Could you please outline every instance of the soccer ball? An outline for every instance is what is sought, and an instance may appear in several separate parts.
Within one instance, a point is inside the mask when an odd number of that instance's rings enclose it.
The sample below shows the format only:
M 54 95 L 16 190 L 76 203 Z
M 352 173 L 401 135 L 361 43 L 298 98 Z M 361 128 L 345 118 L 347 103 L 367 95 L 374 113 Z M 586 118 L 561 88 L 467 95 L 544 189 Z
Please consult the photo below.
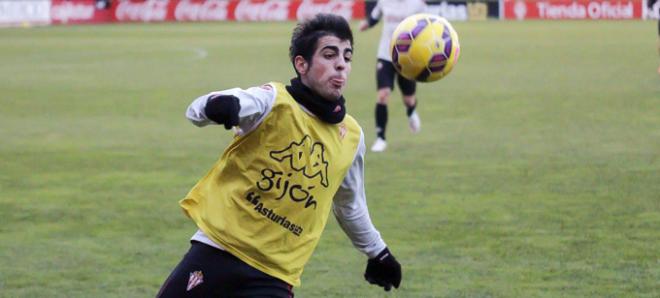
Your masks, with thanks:
M 436 15 L 426 14 L 415 14 L 404 19 L 396 28 L 393 34 L 390 46 L 392 62 L 398 73 L 407 79 L 422 82 L 430 82 L 438 80 L 449 74 L 458 60 L 460 52 L 460 48 L 458 36 L 450 23 L 444 18 Z

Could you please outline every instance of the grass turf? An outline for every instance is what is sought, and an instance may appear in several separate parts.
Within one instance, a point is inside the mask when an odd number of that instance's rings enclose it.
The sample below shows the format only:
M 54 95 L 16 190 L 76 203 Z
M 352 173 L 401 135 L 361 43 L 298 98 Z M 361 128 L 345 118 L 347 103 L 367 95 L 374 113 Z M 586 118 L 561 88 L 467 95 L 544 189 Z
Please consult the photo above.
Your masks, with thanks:
M 581 22 L 455 22 L 462 43 L 461 58 L 453 72 L 440 82 L 418 85 L 423 131 L 410 136 L 398 92 L 390 101 L 389 148 L 384 154 L 367 154 L 366 182 L 371 218 L 405 269 L 402 288 L 386 296 L 401 297 L 655 297 L 660 295 L 660 94 L 655 23 L 639 21 Z M 186 250 L 195 226 L 180 212 L 177 202 L 208 169 L 231 139 L 222 128 L 195 129 L 182 115 L 190 100 L 209 91 L 239 86 L 245 88 L 272 80 L 287 82 L 294 72 L 286 57 L 293 23 L 210 23 L 202 24 L 156 24 L 0 29 L 0 240 L 0 297 L 152 297 Z M 383 291 L 362 281 L 365 259 L 351 244 L 331 218 L 325 233 L 305 271 L 297 297 L 380 297 Z M 356 35 L 353 69 L 346 95 L 349 111 L 362 123 L 369 144 L 374 139 L 375 53 L 380 27 Z

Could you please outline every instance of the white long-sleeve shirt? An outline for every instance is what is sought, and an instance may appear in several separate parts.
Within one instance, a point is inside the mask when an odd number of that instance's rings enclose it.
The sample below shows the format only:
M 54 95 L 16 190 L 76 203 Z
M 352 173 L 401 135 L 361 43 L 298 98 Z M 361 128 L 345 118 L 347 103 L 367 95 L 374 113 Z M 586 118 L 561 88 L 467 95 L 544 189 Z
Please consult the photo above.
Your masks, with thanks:
M 399 23 L 409 16 L 418 13 L 424 13 L 427 9 L 426 3 L 422 0 L 379 0 L 371 13 L 371 18 L 383 21 L 383 26 L 377 56 L 379 59 L 383 59 L 391 62 L 391 58 L 390 45 L 392 38 L 394 32 Z
M 361 132 L 360 142 L 352 164 L 333 199 L 333 212 L 342 228 L 357 249 L 365 254 L 370 258 L 374 257 L 387 246 L 372 223 L 368 211 L 364 186 L 364 156 L 366 149 L 363 132 Z M 186 116 L 194 125 L 201 127 L 215 123 L 206 116 L 204 111 L 209 97 L 216 95 L 232 95 L 238 98 L 240 106 L 239 117 L 239 124 L 236 133 L 240 135 L 246 134 L 255 129 L 265 118 L 270 112 L 275 100 L 275 89 L 261 86 L 244 89 L 236 88 L 213 92 L 199 97 L 190 104 L 186 112 Z M 191 239 L 223 250 L 223 248 L 205 235 L 202 231 L 198 230 Z M 302 106 L 302 110 L 314 115 Z

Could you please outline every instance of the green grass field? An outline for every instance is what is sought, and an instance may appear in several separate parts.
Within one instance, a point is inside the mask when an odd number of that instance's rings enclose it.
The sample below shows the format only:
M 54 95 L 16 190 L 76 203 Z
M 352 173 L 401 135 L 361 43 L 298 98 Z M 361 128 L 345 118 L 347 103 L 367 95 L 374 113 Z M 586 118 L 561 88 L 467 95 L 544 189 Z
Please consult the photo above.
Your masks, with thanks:
M 371 217 L 405 270 L 401 289 L 387 294 L 362 280 L 366 261 L 332 219 L 295 292 L 298 297 L 660 297 L 660 83 L 655 23 L 639 21 L 579 22 L 485 22 L 454 23 L 462 42 L 461 60 L 447 79 L 418 86 L 423 129 L 420 135 L 409 135 L 404 108 L 397 94 L 390 104 L 389 149 L 383 154 L 367 154 L 366 179 Z M 150 24 L 7 29 L 0 31 L 0 297 L 152 297 L 186 250 L 195 225 L 181 213 L 177 202 L 209 168 L 230 141 L 230 134 L 219 127 L 198 129 L 184 118 L 185 107 L 199 94 L 237 86 L 245 88 L 272 80 L 288 82 L 293 72 L 287 57 L 292 23 L 209 23 L 205 24 Z M 364 127 L 368 145 L 374 140 L 375 52 L 380 28 L 356 35 L 353 71 L 346 95 L 349 111 Z

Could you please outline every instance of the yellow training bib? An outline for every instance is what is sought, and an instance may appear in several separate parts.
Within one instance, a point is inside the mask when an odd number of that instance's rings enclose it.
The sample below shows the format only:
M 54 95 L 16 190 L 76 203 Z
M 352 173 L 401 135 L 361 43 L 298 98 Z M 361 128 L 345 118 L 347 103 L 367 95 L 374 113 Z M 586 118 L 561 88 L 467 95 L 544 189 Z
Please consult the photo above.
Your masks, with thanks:
M 280 83 L 269 83 L 276 91 L 276 98 L 271 111 L 257 128 L 245 135 L 236 137 L 205 177 L 200 180 L 180 203 L 184 211 L 207 236 L 224 247 L 229 252 L 255 268 L 295 286 L 299 286 L 303 269 L 319 240 L 330 212 L 333 198 L 354 159 L 360 139 L 361 129 L 355 120 L 348 114 L 339 124 L 329 124 L 305 112 Z

